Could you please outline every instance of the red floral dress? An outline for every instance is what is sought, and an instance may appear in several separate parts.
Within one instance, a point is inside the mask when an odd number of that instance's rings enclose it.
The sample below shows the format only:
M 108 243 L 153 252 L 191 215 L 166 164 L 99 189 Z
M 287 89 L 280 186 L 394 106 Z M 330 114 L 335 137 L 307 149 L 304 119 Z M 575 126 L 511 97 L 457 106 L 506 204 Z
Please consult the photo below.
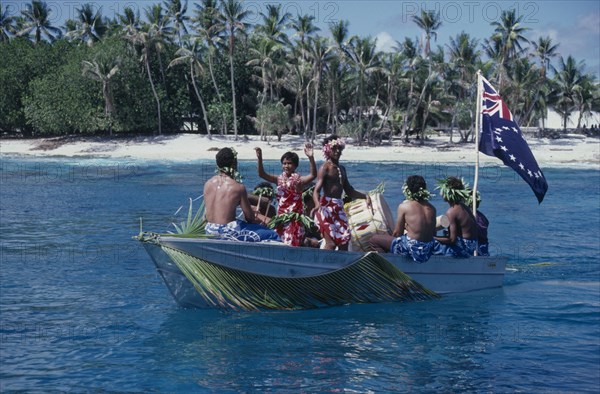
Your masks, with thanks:
M 285 172 L 278 177 L 277 182 L 278 215 L 283 215 L 292 213 L 303 214 L 303 205 L 300 176 L 297 172 L 288 177 Z M 298 220 L 291 218 L 289 221 L 275 228 L 284 243 L 293 246 L 300 246 L 304 240 L 305 230 L 303 224 Z

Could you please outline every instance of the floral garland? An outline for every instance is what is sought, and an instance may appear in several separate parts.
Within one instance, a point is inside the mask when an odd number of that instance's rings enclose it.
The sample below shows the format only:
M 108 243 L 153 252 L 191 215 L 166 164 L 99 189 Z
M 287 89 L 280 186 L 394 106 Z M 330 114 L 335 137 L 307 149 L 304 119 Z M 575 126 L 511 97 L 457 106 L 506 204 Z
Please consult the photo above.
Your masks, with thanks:
M 471 208 L 473 207 L 473 191 L 466 184 L 465 189 L 468 194 L 468 196 L 464 204 Z M 476 194 L 476 202 L 477 206 L 481 203 L 481 199 L 479 191 L 477 191 Z
M 261 188 L 257 188 L 251 193 L 258 196 L 260 196 L 265 197 L 269 199 L 273 199 L 275 195 L 274 189 L 271 187 L 259 187 Z
M 438 188 L 440 191 L 440 196 L 446 200 L 453 203 L 465 203 L 469 197 L 468 184 L 467 185 L 461 177 L 461 181 L 463 185 L 462 189 L 451 188 L 448 184 L 449 180 L 448 178 L 444 179 L 438 180 L 437 181 L 436 191 Z
M 332 148 L 335 146 L 339 146 L 342 149 L 346 148 L 345 147 L 345 143 L 342 139 L 338 138 L 330 141 L 326 144 L 324 144 L 322 149 L 325 159 L 329 159 L 331 155 Z
M 309 217 L 303 214 L 295 212 L 286 213 L 274 216 L 269 222 L 268 227 L 274 229 L 280 225 L 284 225 L 292 221 L 296 221 L 299 222 L 307 229 L 311 228 L 314 224 L 313 220 Z
M 313 196 L 315 186 L 314 185 L 304 191 L 302 194 L 302 198 L 303 202 L 309 195 L 312 201 L 312 194 Z
M 402 189 L 402 190 L 407 200 L 416 201 L 427 201 L 431 198 L 431 194 L 428 190 L 421 187 L 418 191 L 413 193 L 409 190 L 408 186 L 405 182 Z

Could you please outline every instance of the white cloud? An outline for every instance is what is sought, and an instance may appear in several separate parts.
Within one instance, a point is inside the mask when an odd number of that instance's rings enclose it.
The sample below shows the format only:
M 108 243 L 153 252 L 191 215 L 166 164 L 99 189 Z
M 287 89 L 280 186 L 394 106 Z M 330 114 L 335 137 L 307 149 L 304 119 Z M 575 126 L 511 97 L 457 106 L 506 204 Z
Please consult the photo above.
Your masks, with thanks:
M 379 51 L 387 52 L 391 52 L 393 51 L 393 47 L 396 46 L 396 41 L 389 33 L 385 32 L 381 32 L 376 35 L 377 43 L 376 49 Z

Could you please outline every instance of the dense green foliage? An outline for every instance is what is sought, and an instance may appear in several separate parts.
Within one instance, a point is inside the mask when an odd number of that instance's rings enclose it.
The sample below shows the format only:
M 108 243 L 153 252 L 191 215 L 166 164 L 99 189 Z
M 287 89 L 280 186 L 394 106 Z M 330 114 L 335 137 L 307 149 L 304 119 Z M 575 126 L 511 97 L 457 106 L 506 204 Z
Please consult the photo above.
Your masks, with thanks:
M 498 88 L 521 126 L 536 126 L 552 108 L 562 116 L 565 129 L 569 118 L 580 127 L 583 117 L 599 109 L 600 95 L 595 75 L 586 73 L 584 64 L 571 57 L 558 57 L 558 44 L 548 37 L 530 38 L 514 10 L 504 11 L 499 20 L 490 24 L 490 36 L 482 43 L 465 33 L 449 38 L 446 46 L 433 46 L 443 22 L 438 13 L 426 11 L 414 17 L 415 35 L 425 32 L 425 43 L 407 38 L 390 52 L 379 52 L 375 38 L 351 36 L 346 20 L 331 24 L 327 32 L 319 31 L 312 16 L 284 14 L 280 5 L 265 4 L 263 14 L 251 16 L 239 0 L 202 0 L 190 6 L 179 0 L 166 0 L 146 9 L 141 17 L 128 7 L 112 19 L 105 18 L 94 3 L 80 5 L 73 20 L 67 20 L 62 28 L 52 26 L 51 9 L 44 1 L 34 0 L 16 16 L 0 6 L 2 27 L 0 38 L 0 131 L 9 135 L 42 135 L 180 132 L 191 122 L 200 133 L 259 133 L 279 136 L 288 130 L 312 138 L 318 133 L 335 131 L 355 138 L 360 142 L 379 142 L 383 136 L 422 137 L 429 128 L 455 130 L 464 142 L 473 135 L 477 69 Z

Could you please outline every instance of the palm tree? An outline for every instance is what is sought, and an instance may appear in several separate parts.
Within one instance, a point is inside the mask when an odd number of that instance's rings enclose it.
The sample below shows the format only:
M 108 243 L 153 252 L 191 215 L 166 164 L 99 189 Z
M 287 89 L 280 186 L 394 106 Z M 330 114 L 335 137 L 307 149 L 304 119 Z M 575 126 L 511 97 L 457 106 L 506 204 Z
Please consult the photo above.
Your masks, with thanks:
M 313 110 L 313 116 L 312 139 L 316 138 L 317 130 L 317 119 L 318 101 L 320 88 L 321 78 L 324 69 L 331 59 L 331 55 L 332 47 L 327 46 L 327 39 L 320 37 L 310 38 L 309 43 L 309 59 L 313 66 L 312 69 L 312 81 L 314 89 Z
M 599 86 L 596 80 L 596 76 L 593 74 L 585 74 L 580 83 L 580 89 L 576 90 L 576 98 L 575 100 L 577 109 L 579 113 L 576 129 L 581 130 L 581 123 L 584 117 L 591 115 L 593 111 L 598 111 L 600 108 L 600 93 Z
M 408 103 L 403 115 L 401 133 L 401 140 L 408 143 L 409 133 L 408 115 L 413 110 L 414 96 L 415 80 L 417 72 L 423 60 L 419 53 L 416 38 L 414 41 L 406 36 L 404 42 L 397 44 L 396 50 L 400 51 L 404 58 L 408 59 L 408 66 L 407 75 L 409 79 Z
M 263 35 L 277 43 L 282 45 L 289 44 L 289 39 L 285 31 L 288 26 L 290 17 L 289 13 L 282 14 L 282 4 L 275 5 L 266 3 L 267 13 L 261 13 L 262 23 L 255 27 L 255 32 Z
M 554 66 L 551 63 L 552 58 L 558 57 L 558 44 L 553 45 L 552 40 L 549 36 L 545 37 L 539 37 L 537 42 L 532 42 L 534 50 L 531 56 L 535 57 L 539 60 L 541 68 L 540 75 L 540 82 L 544 83 L 546 79 L 547 69 L 555 70 Z
M 421 12 L 421 16 L 413 16 L 412 19 L 417 25 L 420 28 L 424 31 L 425 35 L 424 57 L 428 59 L 430 52 L 430 41 L 432 37 L 437 41 L 437 30 L 442 24 L 440 13 L 438 12 L 422 10 Z
M 249 50 L 250 59 L 245 65 L 253 67 L 260 73 L 260 77 L 258 77 L 263 87 L 260 103 L 262 105 L 269 94 L 269 100 L 274 102 L 274 93 L 273 89 L 276 67 L 282 52 L 280 45 L 274 41 L 266 37 L 257 37 L 255 45 L 251 46 Z
M 103 19 L 101 11 L 101 6 L 95 13 L 92 4 L 87 3 L 77 10 L 77 19 L 75 22 L 75 28 L 68 31 L 66 35 L 69 38 L 83 42 L 90 46 L 99 41 L 103 37 L 107 30 L 107 27 Z
M 161 54 L 164 49 L 165 42 L 171 42 L 174 34 L 174 29 L 171 25 L 171 18 L 168 14 L 164 14 L 162 6 L 160 4 L 156 4 L 145 9 L 145 13 L 147 21 L 146 28 L 151 38 L 150 42 L 155 50 L 158 58 L 162 81 L 166 91 L 166 79 Z
M 358 120 L 360 125 L 365 106 L 365 95 L 367 78 L 372 72 L 380 70 L 381 61 L 380 56 L 376 49 L 376 40 L 371 37 L 361 38 L 355 35 L 351 40 L 348 47 L 348 51 L 349 60 L 356 73 L 357 81 L 358 103 Z
M 505 78 L 505 71 L 518 56 L 523 51 L 522 44 L 530 41 L 523 35 L 530 28 L 523 27 L 521 23 L 524 15 L 517 16 L 515 8 L 510 10 L 504 10 L 501 15 L 501 22 L 494 21 L 490 24 L 495 28 L 491 40 L 497 44 L 500 65 L 502 65 L 501 72 L 499 72 L 499 89 L 503 90 L 503 81 Z
M 153 46 L 153 37 L 151 32 L 140 30 L 130 31 L 126 33 L 125 38 L 130 41 L 133 45 L 141 48 L 141 56 L 140 61 L 144 64 L 148 77 L 157 107 L 158 129 L 158 134 L 162 135 L 161 109 L 161 105 L 160 101 L 152 76 L 150 65 L 150 53 Z
M 309 37 L 313 35 L 320 30 L 314 23 L 315 19 L 315 16 L 309 15 L 298 15 L 297 18 L 291 21 L 290 26 L 295 32 L 294 36 L 298 37 L 299 45 L 302 50 L 306 50 L 306 43 Z
M 346 61 L 346 53 L 349 37 L 349 22 L 345 20 L 340 20 L 337 22 L 329 24 L 329 30 L 334 44 L 332 58 L 326 67 L 327 77 L 330 87 L 331 111 L 333 114 L 333 125 L 336 130 L 339 124 L 338 109 L 338 99 L 341 95 L 342 88 L 341 84 L 348 69 Z
M 105 109 L 104 113 L 109 122 L 109 135 L 112 136 L 113 116 L 115 110 L 110 85 L 113 78 L 119 71 L 119 66 L 121 62 L 119 58 L 103 59 L 96 59 L 92 61 L 83 61 L 83 75 L 97 81 L 102 82 L 102 91 L 105 104 Z
M 555 110 L 560 114 L 563 119 L 563 130 L 566 130 L 568 120 L 573 111 L 577 110 L 577 91 L 581 89 L 584 82 L 583 70 L 585 66 L 582 62 L 578 63 L 576 61 L 571 55 L 566 60 L 562 57 L 560 58 L 559 69 L 555 77 L 555 79 L 558 85 L 558 100 L 555 106 Z
M 122 25 L 122 29 L 123 33 L 128 34 L 133 34 L 138 31 L 139 31 L 140 27 L 140 21 L 139 10 L 136 14 L 131 7 L 125 7 L 123 15 L 118 14 L 117 17 L 118 22 Z
M 241 1 L 235 0 L 221 0 L 221 13 L 220 18 L 225 27 L 225 31 L 227 32 L 228 40 L 230 71 L 230 78 L 232 93 L 233 121 L 235 141 L 238 138 L 237 119 L 236 92 L 235 85 L 234 59 L 234 55 L 236 36 L 237 32 L 244 32 L 247 26 L 244 21 L 251 13 L 243 8 Z
M 188 2 L 187 0 L 182 4 L 181 0 L 164 0 L 163 4 L 167 11 L 167 15 L 173 20 L 174 24 L 174 29 L 177 33 L 179 46 L 181 47 L 183 46 L 182 39 L 182 32 L 187 35 L 188 31 L 186 26 L 186 22 L 190 20 L 190 17 L 186 15 Z
M 185 46 L 180 48 L 175 54 L 177 57 L 170 62 L 169 67 L 183 64 L 184 65 L 189 65 L 192 84 L 202 109 L 205 125 L 209 138 L 211 137 L 210 126 L 208 121 L 207 112 L 202 95 L 201 95 L 196 82 L 196 76 L 203 72 L 203 66 L 199 59 L 200 39 L 194 39 L 193 41 L 187 43 L 187 49 Z
M 7 7 L 3 7 L 0 3 L 0 42 L 9 40 L 11 36 L 15 33 L 15 17 L 10 15 Z
M 61 30 L 58 28 L 51 25 L 50 18 L 51 12 L 46 2 L 38 0 L 32 0 L 32 3 L 26 5 L 26 9 L 21 11 L 23 18 L 21 30 L 16 34 L 19 36 L 28 36 L 33 33 L 35 43 L 40 43 L 43 34 L 51 42 L 61 35 Z
M 532 42 L 534 51 L 529 55 L 538 59 L 540 63 L 540 70 L 539 81 L 534 87 L 536 94 L 523 118 L 530 122 L 532 112 L 539 101 L 538 99 L 542 88 L 545 87 L 547 79 L 547 70 L 549 69 L 555 71 L 554 67 L 551 63 L 551 59 L 558 56 L 558 44 L 553 46 L 552 39 L 549 37 L 539 37 L 537 42 Z M 545 104 L 545 101 L 541 102 Z

